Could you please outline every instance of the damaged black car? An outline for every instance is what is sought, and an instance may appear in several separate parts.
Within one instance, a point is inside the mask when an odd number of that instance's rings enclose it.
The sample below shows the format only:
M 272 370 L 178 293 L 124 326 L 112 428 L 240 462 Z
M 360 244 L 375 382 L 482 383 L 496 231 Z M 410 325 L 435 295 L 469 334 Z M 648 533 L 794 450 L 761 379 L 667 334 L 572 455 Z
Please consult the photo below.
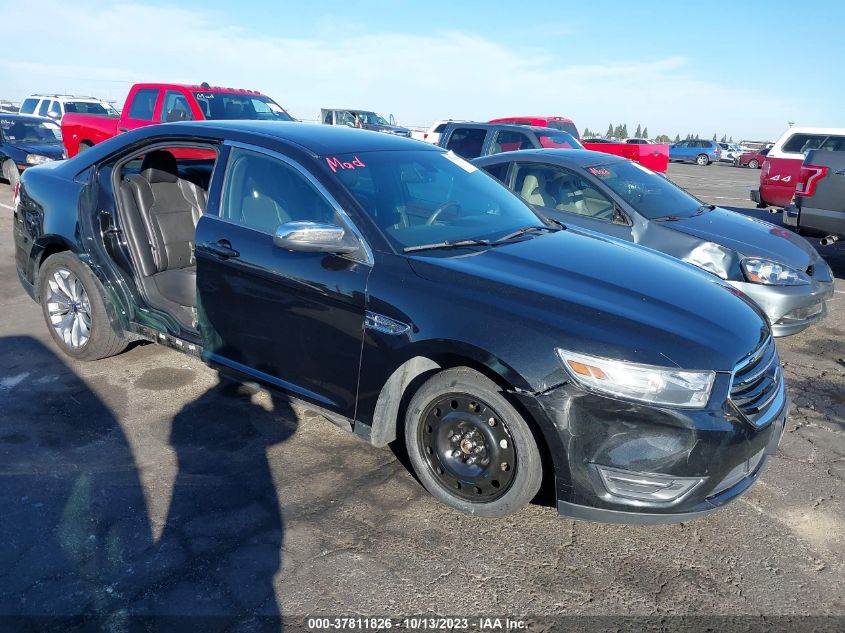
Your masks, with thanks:
M 54 343 L 74 359 L 93 360 L 120 353 L 133 339 L 148 339 L 198 356 L 218 370 L 305 401 L 376 447 L 403 440 L 419 480 L 437 499 L 461 511 L 493 518 L 515 512 L 535 498 L 545 481 L 554 489 L 560 514 L 586 520 L 637 522 L 681 521 L 717 509 L 753 484 L 780 439 L 789 405 L 778 356 L 765 315 L 742 294 L 710 274 L 648 249 L 549 221 L 483 171 L 440 148 L 389 135 L 340 128 L 260 122 L 190 122 L 146 127 L 111 139 L 70 160 L 32 168 L 24 174 L 13 223 L 18 277 L 40 306 Z

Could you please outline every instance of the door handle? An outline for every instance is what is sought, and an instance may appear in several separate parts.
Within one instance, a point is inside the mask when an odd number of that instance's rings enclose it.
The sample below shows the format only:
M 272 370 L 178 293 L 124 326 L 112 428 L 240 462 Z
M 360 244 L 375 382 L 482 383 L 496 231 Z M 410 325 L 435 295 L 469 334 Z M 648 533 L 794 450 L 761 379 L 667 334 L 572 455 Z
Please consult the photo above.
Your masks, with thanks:
M 117 127 L 117 131 L 120 132 L 127 132 L 128 130 L 128 128 L 126 127 Z
M 217 242 L 207 242 L 202 245 L 202 248 L 223 259 L 234 258 L 239 257 L 240 253 L 232 247 L 229 241 L 224 239 L 222 239 Z

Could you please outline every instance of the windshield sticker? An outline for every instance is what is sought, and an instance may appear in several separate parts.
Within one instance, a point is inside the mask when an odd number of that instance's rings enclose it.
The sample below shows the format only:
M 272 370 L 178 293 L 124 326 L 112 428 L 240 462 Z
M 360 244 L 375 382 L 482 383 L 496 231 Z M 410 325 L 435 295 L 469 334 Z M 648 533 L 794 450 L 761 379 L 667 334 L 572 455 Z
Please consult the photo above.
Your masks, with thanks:
M 195 98 L 199 99 L 210 100 L 215 98 L 215 94 L 213 93 L 203 93 L 197 92 L 199 93 L 193 93 L 195 94 Z
M 477 167 L 476 167 L 456 154 L 452 151 L 448 151 L 447 153 L 443 154 L 444 157 L 467 172 L 470 173 L 477 171 Z
M 591 167 L 587 169 L 589 172 L 598 177 L 608 177 L 612 174 L 607 168 L 601 167 Z
M 336 157 L 326 157 L 325 160 L 334 173 L 337 173 L 338 169 L 343 170 L 354 170 L 360 168 L 365 168 L 366 166 L 356 155 L 352 161 L 342 161 Z

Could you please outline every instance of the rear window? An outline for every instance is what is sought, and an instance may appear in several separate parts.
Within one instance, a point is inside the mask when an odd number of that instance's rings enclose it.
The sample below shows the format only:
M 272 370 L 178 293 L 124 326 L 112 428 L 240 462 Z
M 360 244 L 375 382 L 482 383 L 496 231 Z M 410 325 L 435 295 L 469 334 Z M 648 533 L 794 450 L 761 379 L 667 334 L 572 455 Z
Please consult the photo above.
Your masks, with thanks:
M 38 99 L 28 98 L 22 104 L 20 108 L 19 112 L 23 114 L 32 114 L 34 113 L 38 103 Z
M 574 138 L 571 134 L 565 132 L 548 130 L 548 132 L 538 132 L 537 135 L 541 148 L 579 149 L 583 149 L 581 143 Z
M 445 128 L 447 124 L 446 123 L 442 123 L 435 127 L 436 128 L 432 131 L 435 133 L 442 133 Z
M 845 136 L 829 136 L 818 149 L 825 151 L 845 151 Z
M 446 145 L 446 148 L 465 158 L 470 159 L 480 157 L 486 134 L 486 130 L 482 128 L 463 128 L 459 127 L 454 129 Z
M 563 121 L 556 120 L 548 122 L 548 127 L 559 130 L 563 131 L 573 136 L 574 138 L 579 139 L 580 135 L 578 131 L 576 126 L 570 121 Z
M 800 133 L 792 135 L 783 145 L 782 151 L 788 153 L 804 153 L 810 150 L 819 148 L 828 137 L 826 134 L 807 134 Z

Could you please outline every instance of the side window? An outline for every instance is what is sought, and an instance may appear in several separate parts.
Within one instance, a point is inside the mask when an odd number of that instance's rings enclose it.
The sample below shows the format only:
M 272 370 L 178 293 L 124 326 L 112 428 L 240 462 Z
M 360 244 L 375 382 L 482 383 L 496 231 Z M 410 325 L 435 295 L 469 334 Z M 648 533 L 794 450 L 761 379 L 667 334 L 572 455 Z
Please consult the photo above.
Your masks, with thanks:
M 782 152 L 795 153 L 803 153 L 811 149 L 818 149 L 827 137 L 827 135 L 809 134 L 795 134 L 786 141 L 782 148 Z
M 182 94 L 176 91 L 166 91 L 161 116 L 161 120 L 167 122 L 189 120 L 194 119 L 187 98 Z
M 482 169 L 504 184 L 508 184 L 506 180 L 510 163 L 506 162 L 486 166 Z
M 459 128 L 454 129 L 445 147 L 466 159 L 473 159 L 479 157 L 481 154 L 486 134 L 486 130 L 482 128 Z
M 325 113 L 324 122 L 324 124 L 332 125 L 332 111 L 329 111 Z
M 19 111 L 22 114 L 33 114 L 35 111 L 38 103 L 38 99 L 32 98 L 27 98 L 22 104 Z
M 280 160 L 260 153 L 234 147 L 231 153 L 224 188 L 220 217 L 272 235 L 281 224 L 293 221 L 305 221 L 342 224 L 330 204 L 305 177 L 293 168 Z
M 514 184 L 514 191 L 530 204 L 589 217 L 596 220 L 612 222 L 614 213 L 614 203 L 585 179 L 561 167 L 533 163 L 521 163 L 516 165 Z
M 57 118 L 61 118 L 62 114 L 61 109 L 61 105 L 59 101 L 52 101 L 49 110 L 49 115 Z
M 492 154 L 525 149 L 534 149 L 533 144 L 528 136 L 520 132 L 501 130 L 496 133 L 496 137 L 493 144 Z
M 129 109 L 128 118 L 148 121 L 152 120 L 159 89 L 140 89 L 135 94 Z
M 820 150 L 827 151 L 845 151 L 845 136 L 829 136 L 819 148 Z
M 50 105 L 51 101 L 47 99 L 42 100 L 38 109 L 38 116 L 46 117 L 48 113 L 48 109 Z

